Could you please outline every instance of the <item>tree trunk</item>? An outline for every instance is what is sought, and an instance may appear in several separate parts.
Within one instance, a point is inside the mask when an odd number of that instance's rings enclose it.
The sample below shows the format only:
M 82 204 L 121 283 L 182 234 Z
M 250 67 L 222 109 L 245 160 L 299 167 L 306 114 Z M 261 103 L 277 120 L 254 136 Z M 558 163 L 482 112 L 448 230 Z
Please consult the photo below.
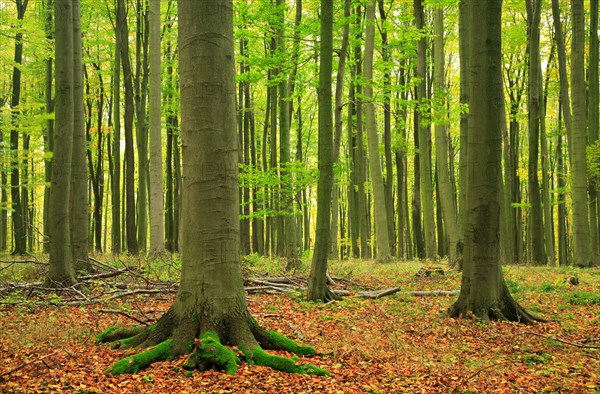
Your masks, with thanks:
M 76 0 L 55 0 L 55 35 L 56 39 L 55 60 L 56 74 L 55 79 L 56 95 L 55 118 L 56 125 L 55 144 L 53 155 L 49 208 L 50 229 L 49 238 L 49 270 L 47 284 L 52 287 L 68 286 L 75 282 L 70 232 L 70 211 L 68 202 L 71 190 L 71 161 L 73 142 L 74 116 L 74 47 L 73 10 L 79 8 L 74 5 Z
M 184 367 L 188 369 L 225 369 L 229 373 L 235 373 L 239 360 L 233 352 L 222 346 L 221 342 L 239 348 L 249 362 L 261 365 L 268 365 L 290 372 L 327 373 L 313 366 L 298 366 L 291 360 L 280 357 L 281 365 L 275 365 L 275 358 L 264 352 L 260 347 L 289 350 L 302 354 L 315 354 L 314 349 L 297 345 L 279 335 L 261 328 L 249 313 L 244 292 L 239 250 L 238 154 L 236 133 L 235 74 L 233 39 L 232 5 L 230 1 L 182 1 L 178 2 L 180 55 L 182 133 L 183 143 L 183 211 L 187 213 L 182 218 L 182 272 L 179 289 L 173 304 L 154 326 L 107 331 L 99 339 L 105 341 L 129 337 L 129 345 L 144 347 L 158 345 L 153 349 L 121 360 L 108 369 L 112 374 L 133 373 L 157 360 L 168 359 L 194 351 Z M 198 40 L 197 37 L 210 37 L 210 40 Z M 193 345 L 196 338 L 200 338 L 199 345 Z
M 149 253 L 154 254 L 163 254 L 165 249 L 163 175 L 162 160 L 161 115 L 161 43 L 160 30 L 161 26 L 160 9 L 160 0 L 150 0 L 149 5 L 149 75 L 149 124 L 150 160 L 149 164 L 150 176 L 150 244 Z
M 501 113 L 503 94 L 501 63 L 501 24 L 502 0 L 490 0 L 485 2 L 473 1 L 466 1 L 469 18 L 468 34 L 471 51 L 466 65 L 471 73 L 469 88 L 469 111 L 468 182 L 466 208 L 467 214 L 462 282 L 459 298 L 449 309 L 450 316 L 465 316 L 472 314 L 486 321 L 494 319 L 528 322 L 532 322 L 537 319 L 519 306 L 510 294 L 505 284 L 499 260 L 499 234 L 501 183 Z
M 91 271 L 92 268 L 88 258 L 89 236 L 89 201 L 88 176 L 86 162 L 87 145 L 86 141 L 83 84 L 82 45 L 81 39 L 82 35 L 80 17 L 80 5 L 79 0 L 74 0 L 73 5 L 73 68 L 73 133 L 71 167 L 71 242 L 73 253 L 73 260 L 76 271 Z
M 391 253 L 389 243 L 387 216 L 383 177 L 379 157 L 379 140 L 375 115 L 375 104 L 373 101 L 373 63 L 375 19 L 375 0 L 371 0 L 367 3 L 366 10 L 366 29 L 363 72 L 363 76 L 365 81 L 364 90 L 365 103 L 364 101 L 365 118 L 368 146 L 370 176 L 373 188 L 376 247 L 377 252 L 376 259 L 381 262 L 388 262 L 391 258 Z
M 425 258 L 431 260 L 435 260 L 437 256 L 433 196 L 432 168 L 431 161 L 431 141 L 430 128 L 428 124 L 429 116 L 426 89 L 426 41 L 425 37 L 421 37 L 417 43 L 417 76 L 420 80 L 416 88 L 416 99 L 418 103 L 418 109 L 416 113 L 419 138 L 419 148 L 418 153 L 420 173 L 420 184 L 421 204 L 423 216 L 423 231 L 425 242 Z M 414 0 L 414 8 L 416 28 L 422 30 L 425 26 L 423 5 L 421 0 Z
M 10 135 L 11 167 L 10 175 L 12 215 L 14 248 L 12 254 L 15 255 L 22 255 L 26 253 L 26 235 L 25 208 L 21 199 L 21 178 L 19 174 L 19 169 L 21 165 L 19 158 L 19 137 L 18 124 L 19 108 L 21 92 L 21 72 L 20 65 L 22 64 L 23 50 L 23 33 L 19 29 L 15 36 L 14 63 L 12 77 L 11 110 L 12 120 Z M 17 14 L 17 22 L 20 27 L 28 4 L 28 0 L 16 0 Z
M 125 9 L 125 0 L 117 0 L 118 6 L 118 14 L 117 25 L 120 30 L 119 35 L 119 47 L 125 87 L 125 107 L 124 120 L 125 142 L 124 162 L 125 168 L 125 217 L 127 250 L 131 255 L 135 255 L 139 252 L 136 228 L 135 185 L 135 175 L 133 133 L 134 107 L 133 77 L 129 54 L 127 17 Z
M 112 77 L 112 98 L 113 132 L 112 151 L 111 159 L 112 163 L 111 174 L 111 201 L 112 205 L 111 210 L 111 251 L 113 255 L 117 255 L 122 251 L 121 242 L 121 158 L 120 152 L 121 136 L 120 86 L 121 76 L 121 28 L 118 22 L 115 26 L 115 48 L 114 63 Z M 123 18 L 120 14 L 120 9 L 117 5 L 115 20 L 119 21 Z
M 544 229 L 538 173 L 538 168 L 540 137 L 540 126 L 542 115 L 540 86 L 542 86 L 541 81 L 540 38 L 540 25 L 542 4 L 540 0 L 527 0 L 528 40 L 529 63 L 528 76 L 528 107 L 529 111 L 528 134 L 529 140 L 528 153 L 528 190 L 529 200 L 528 231 L 529 260 L 535 264 L 543 264 L 546 260 L 544 249 Z
M 460 120 L 459 180 L 458 213 L 459 230 L 464 240 L 465 233 L 466 215 L 467 166 L 468 132 L 468 113 L 462 108 Z M 469 103 L 469 72 L 466 66 L 468 62 L 469 52 L 469 40 L 467 36 L 468 22 L 468 9 L 466 1 L 459 1 L 459 39 L 460 77 L 460 103 L 463 108 Z M 460 260 L 457 268 L 462 268 L 462 260 Z
M 588 82 L 588 145 L 596 144 L 599 136 L 599 114 L 600 110 L 599 89 L 600 83 L 598 73 L 599 64 L 598 39 L 598 0 L 590 0 L 590 22 Z M 600 238 L 599 229 L 600 223 L 598 219 L 600 203 L 598 199 L 598 185 L 593 182 L 589 182 L 590 214 L 590 232 L 592 252 L 592 260 L 596 265 L 600 260 Z
M 51 181 L 51 165 L 52 161 L 49 153 L 53 151 L 54 143 L 54 120 L 49 117 L 46 123 L 46 130 L 44 136 L 44 150 L 46 153 L 44 164 L 44 179 L 47 186 Z M 49 57 L 46 61 L 45 88 L 45 108 L 46 114 L 52 114 L 54 111 L 53 88 L 53 57 Z M 53 22 L 53 0 L 47 0 L 44 4 L 46 38 L 51 41 L 54 37 Z M 48 211 L 49 195 L 50 191 L 49 187 L 44 187 L 44 194 L 43 217 L 43 235 L 49 234 L 49 222 Z M 0 240 L 0 251 L 6 250 L 6 212 L 0 208 L 2 216 L 2 222 L 0 231 L 4 236 Z M 49 250 L 48 242 L 43 242 L 43 252 L 48 254 Z M 2 185 L 2 193 L 5 194 L 5 183 L 3 180 Z M 0 205 L 4 207 L 5 198 Z M 1 177 L 5 178 L 4 171 Z
M 333 164 L 337 163 L 339 159 L 339 155 L 343 125 L 342 113 L 343 107 L 343 96 L 345 67 L 349 41 L 349 21 L 343 27 L 341 48 L 338 53 L 339 57 L 336 76 L 335 95 L 335 103 L 334 118 L 335 130 L 333 144 Z M 339 259 L 338 232 L 338 210 L 340 194 L 339 186 L 334 182 L 331 200 L 332 201 L 331 214 L 331 257 L 335 259 Z M 351 4 L 351 0 L 344 0 L 344 17 L 347 21 L 350 16 Z
M 592 258 L 591 251 L 589 216 L 587 190 L 586 146 L 587 140 L 586 97 L 585 80 L 585 20 L 583 0 L 571 0 L 572 30 L 571 53 L 571 80 L 572 88 L 571 97 L 573 114 L 572 123 L 571 177 L 572 201 L 574 264 L 579 267 L 590 267 Z
M 333 123 L 331 87 L 332 83 L 333 43 L 333 0 L 321 0 L 321 18 L 319 60 L 318 115 L 319 128 L 318 145 L 318 158 L 319 176 L 317 194 L 317 219 L 315 237 L 315 244 L 308 287 L 307 299 L 311 301 L 320 301 L 327 302 L 334 298 L 333 294 L 327 288 L 327 259 L 330 248 L 330 236 L 331 200 L 333 185 Z
M 450 168 L 447 158 L 451 158 L 448 151 L 449 142 L 447 126 L 446 103 L 444 43 L 444 31 L 443 8 L 436 8 L 434 18 L 434 99 L 435 143 L 438 182 L 440 192 L 439 197 L 448 241 L 449 261 L 451 265 L 457 264 L 461 256 L 462 243 L 458 226 L 458 220 L 454 198 L 455 193 L 451 183 Z

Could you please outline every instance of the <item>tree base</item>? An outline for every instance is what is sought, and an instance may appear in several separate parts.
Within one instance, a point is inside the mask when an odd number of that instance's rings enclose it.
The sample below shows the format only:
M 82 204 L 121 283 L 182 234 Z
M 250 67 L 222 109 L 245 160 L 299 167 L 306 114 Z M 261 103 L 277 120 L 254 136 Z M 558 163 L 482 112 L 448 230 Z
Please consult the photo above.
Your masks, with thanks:
M 127 373 L 135 373 L 157 361 L 170 360 L 185 354 L 191 354 L 183 368 L 190 370 L 222 370 L 229 374 L 235 374 L 242 359 L 252 365 L 267 366 L 279 371 L 304 374 L 329 375 L 329 371 L 310 364 L 296 365 L 297 357 L 289 358 L 267 354 L 264 349 L 289 351 L 298 355 L 315 355 L 315 349 L 309 346 L 303 346 L 275 332 L 260 327 L 256 321 L 248 315 L 247 319 L 235 321 L 225 327 L 208 329 L 205 325 L 201 325 L 197 318 L 175 318 L 173 311 L 169 310 L 155 325 L 146 327 L 128 327 L 124 328 L 112 327 L 99 335 L 97 342 L 113 342 L 118 348 L 149 348 L 139 353 L 121 359 L 104 372 L 116 375 Z M 222 344 L 224 343 L 239 349 L 239 354 Z
M 492 302 L 483 303 L 470 300 L 469 297 L 461 292 L 458 299 L 449 309 L 447 313 L 449 317 L 473 318 L 481 320 L 488 324 L 491 321 L 506 321 L 517 322 L 527 324 L 532 324 L 536 322 L 546 322 L 549 321 L 528 311 L 517 303 L 510 294 L 506 286 L 502 286 L 503 288 L 498 298 Z

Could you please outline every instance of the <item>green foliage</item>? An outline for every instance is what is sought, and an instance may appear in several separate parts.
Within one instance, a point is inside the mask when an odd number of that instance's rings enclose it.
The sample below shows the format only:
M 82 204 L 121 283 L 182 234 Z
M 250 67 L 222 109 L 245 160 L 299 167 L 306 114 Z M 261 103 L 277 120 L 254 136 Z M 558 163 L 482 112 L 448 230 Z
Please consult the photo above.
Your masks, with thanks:
M 152 348 L 122 359 L 114 364 L 108 369 L 105 372 L 116 376 L 125 373 L 135 373 L 157 361 L 166 360 L 170 358 L 172 353 L 171 350 L 171 339 L 168 339 Z
M 600 293 L 596 292 L 578 291 L 572 293 L 568 300 L 569 304 L 574 305 L 582 305 L 587 306 L 596 305 L 600 305 Z
M 593 144 L 587 146 L 586 151 L 586 156 L 588 176 L 589 181 L 593 183 L 597 188 L 600 183 L 600 140 L 596 140 Z

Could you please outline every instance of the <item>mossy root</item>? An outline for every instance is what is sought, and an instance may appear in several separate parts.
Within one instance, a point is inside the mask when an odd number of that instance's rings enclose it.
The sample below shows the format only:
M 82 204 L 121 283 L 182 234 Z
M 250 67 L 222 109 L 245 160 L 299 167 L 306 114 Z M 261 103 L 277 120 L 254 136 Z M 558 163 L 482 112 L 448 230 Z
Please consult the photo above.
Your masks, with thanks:
M 228 374 L 236 374 L 240 360 L 233 351 L 222 345 L 216 332 L 212 331 L 207 331 L 201 335 L 199 343 L 194 351 L 190 356 L 183 368 L 188 370 L 197 369 L 203 371 L 213 369 L 223 370 Z
M 255 365 L 266 366 L 279 371 L 284 372 L 302 374 L 309 374 L 321 376 L 329 375 L 328 371 L 311 364 L 297 364 L 295 359 L 269 354 L 259 347 L 257 347 L 251 350 L 247 349 L 241 349 L 244 355 L 246 362 L 251 365 Z
M 105 373 L 110 373 L 114 376 L 126 373 L 135 373 L 157 361 L 167 360 L 172 358 L 171 339 L 169 339 L 152 348 L 124 358 L 118 361 L 105 371 Z

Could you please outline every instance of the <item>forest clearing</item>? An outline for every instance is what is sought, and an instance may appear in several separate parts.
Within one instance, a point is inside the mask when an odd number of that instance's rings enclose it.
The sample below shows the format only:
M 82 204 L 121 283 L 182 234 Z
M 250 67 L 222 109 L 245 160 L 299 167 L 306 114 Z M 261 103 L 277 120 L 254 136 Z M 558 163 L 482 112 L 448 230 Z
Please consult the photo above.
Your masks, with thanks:
M 97 336 L 109 326 L 138 324 L 132 317 L 150 324 L 172 304 L 173 295 L 168 293 L 129 296 L 91 305 L 55 306 L 82 297 L 67 291 L 56 297 L 35 289 L 7 291 L 6 284 L 1 287 L 0 310 L 1 342 L 0 392 L 145 393 L 192 392 L 237 393 L 273 392 L 284 393 L 389 393 L 393 392 L 454 393 L 480 392 L 493 393 L 529 392 L 594 393 L 600 389 L 600 291 L 600 271 L 563 268 L 509 266 L 505 268 L 507 282 L 517 300 L 552 321 L 533 325 L 501 322 L 487 325 L 474 320 L 453 319 L 442 316 L 456 296 L 411 296 L 405 292 L 458 289 L 460 274 L 440 264 L 433 266 L 442 270 L 430 276 L 421 276 L 423 264 L 415 262 L 381 264 L 363 261 L 333 262 L 331 269 L 336 285 L 332 288 L 352 292 L 341 301 L 319 304 L 307 302 L 300 291 L 272 294 L 248 294 L 249 309 L 260 323 L 297 341 L 318 348 L 318 354 L 312 357 L 301 357 L 298 363 L 311 363 L 330 371 L 330 376 L 290 374 L 244 363 L 234 376 L 215 371 L 189 372 L 182 368 L 185 358 L 157 363 L 136 374 L 115 377 L 103 372 L 127 352 L 95 343 Z M 124 273 L 111 279 L 96 280 L 79 289 L 90 299 L 103 293 L 105 298 L 116 292 L 155 287 L 176 269 L 166 262 L 157 262 L 149 266 L 144 276 Z M 282 275 L 280 262 L 264 261 L 244 264 L 246 275 L 271 277 Z M 358 292 L 400 286 L 401 292 L 377 299 L 359 298 Z M 301 269 L 294 277 L 306 277 L 306 271 Z M 123 269 L 122 263 L 115 262 L 115 270 Z M 6 278 L 10 269 L 2 272 L 3 282 Z M 571 284 L 571 278 L 578 278 L 578 285 Z

